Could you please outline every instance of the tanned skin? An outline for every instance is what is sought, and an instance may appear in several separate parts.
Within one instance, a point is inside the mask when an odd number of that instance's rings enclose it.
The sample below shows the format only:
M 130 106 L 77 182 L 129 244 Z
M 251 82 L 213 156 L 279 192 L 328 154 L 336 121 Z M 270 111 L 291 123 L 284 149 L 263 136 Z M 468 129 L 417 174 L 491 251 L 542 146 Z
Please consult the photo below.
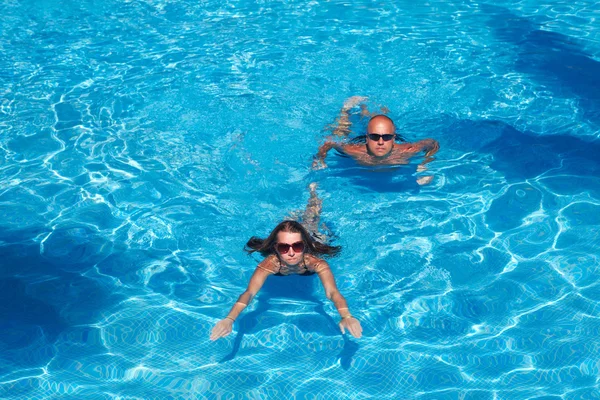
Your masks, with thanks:
M 377 115 L 370 119 L 367 128 L 366 144 L 341 143 L 328 140 L 320 147 L 314 159 L 313 168 L 318 169 L 326 168 L 325 158 L 330 149 L 335 149 L 355 159 L 359 164 L 368 166 L 385 165 L 395 165 L 408 164 L 411 157 L 419 153 L 424 153 L 425 159 L 418 167 L 419 172 L 426 170 L 425 164 L 431 161 L 433 156 L 439 149 L 439 143 L 431 138 L 412 143 L 395 143 L 396 128 L 392 120 L 384 115 Z M 349 132 L 348 112 L 351 107 L 355 106 L 357 101 L 361 101 L 366 98 L 356 96 L 347 100 L 341 111 L 339 121 L 344 123 L 343 127 L 344 132 Z M 374 140 L 369 137 L 370 134 L 387 135 L 393 135 L 393 139 L 385 141 L 383 137 L 379 135 L 378 140 Z M 426 184 L 433 180 L 431 175 L 417 179 L 418 184 Z M 363 114 L 365 108 L 361 107 Z M 340 130 L 336 128 L 335 133 Z

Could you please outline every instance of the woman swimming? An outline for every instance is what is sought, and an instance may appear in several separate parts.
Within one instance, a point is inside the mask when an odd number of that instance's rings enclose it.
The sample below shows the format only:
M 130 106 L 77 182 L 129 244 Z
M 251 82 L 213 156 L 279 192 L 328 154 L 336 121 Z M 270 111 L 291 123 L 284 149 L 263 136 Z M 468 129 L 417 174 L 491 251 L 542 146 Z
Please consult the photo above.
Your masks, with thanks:
M 362 334 L 362 328 L 359 321 L 351 315 L 345 299 L 338 290 L 333 274 L 327 262 L 317 256 L 336 256 L 341 250 L 341 246 L 331 246 L 314 239 L 305 228 L 298 221 L 286 220 L 276 226 L 266 239 L 252 237 L 247 243 L 244 250 L 249 253 L 258 252 L 267 257 L 257 267 L 252 276 L 246 290 L 238 299 L 227 316 L 216 324 L 211 333 L 210 339 L 214 340 L 229 335 L 232 331 L 233 322 L 260 290 L 269 275 L 282 276 L 294 274 L 305 275 L 317 274 L 325 290 L 326 295 L 334 304 L 341 317 L 339 324 L 342 334 L 347 330 L 356 338 L 360 338 Z M 316 219 L 318 225 L 318 214 L 320 210 L 320 201 L 316 196 L 315 185 L 311 185 L 311 195 L 305 216 L 312 211 L 317 215 L 307 219 L 314 225 Z

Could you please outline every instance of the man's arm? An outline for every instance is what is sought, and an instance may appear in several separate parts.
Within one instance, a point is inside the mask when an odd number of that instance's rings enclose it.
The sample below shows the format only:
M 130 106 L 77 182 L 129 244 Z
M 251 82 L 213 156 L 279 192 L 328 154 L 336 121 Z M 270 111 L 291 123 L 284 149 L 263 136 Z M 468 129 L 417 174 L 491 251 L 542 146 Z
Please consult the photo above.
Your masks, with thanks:
M 327 167 L 325 160 L 327 153 L 333 148 L 337 148 L 335 149 L 341 150 L 340 144 L 330 141 L 328 141 L 321 145 L 317 153 L 314 157 L 312 167 L 314 169 L 322 169 Z
M 439 144 L 436 140 L 430 139 L 424 139 L 413 144 L 416 153 L 417 152 L 422 151 L 426 152 L 425 157 L 429 157 L 435 154 L 439 149 Z
M 439 144 L 436 140 L 430 139 L 424 139 L 414 144 L 416 148 L 416 152 L 421 151 L 425 151 L 425 159 L 421 162 L 417 168 L 417 172 L 423 172 L 427 170 L 426 164 L 430 162 L 435 158 L 431 157 L 439 150 Z M 428 175 L 426 176 L 421 176 L 417 178 L 417 183 L 420 185 L 426 185 L 430 183 L 434 179 L 433 175 Z

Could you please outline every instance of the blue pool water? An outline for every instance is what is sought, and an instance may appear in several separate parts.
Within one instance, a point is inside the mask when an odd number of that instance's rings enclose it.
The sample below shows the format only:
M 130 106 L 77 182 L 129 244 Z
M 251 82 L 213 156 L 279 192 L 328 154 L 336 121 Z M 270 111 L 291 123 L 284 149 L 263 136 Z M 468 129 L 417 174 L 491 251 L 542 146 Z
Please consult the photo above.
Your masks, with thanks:
M 94 1 L 8 0 L 0 4 L 0 382 L 2 399 L 330 399 L 600 399 L 600 15 L 597 1 L 532 1 L 374 2 L 103 0 Z M 271 278 L 226 339 L 209 342 L 209 332 L 243 291 L 259 257 L 248 257 L 241 249 L 251 235 L 265 236 L 281 219 L 305 206 L 309 182 L 318 182 L 325 221 L 344 251 L 330 262 L 339 286 L 365 330 L 361 340 L 342 336 L 336 327 L 338 316 L 316 279 L 303 277 Z M 371 110 L 387 107 L 407 141 L 435 138 L 441 149 L 426 171 L 435 177 L 429 186 L 416 185 L 418 159 L 402 168 L 367 169 L 331 152 L 326 170 L 312 171 L 311 160 L 346 97 L 364 95 Z M 353 110 L 353 135 L 364 134 L 365 121 Z

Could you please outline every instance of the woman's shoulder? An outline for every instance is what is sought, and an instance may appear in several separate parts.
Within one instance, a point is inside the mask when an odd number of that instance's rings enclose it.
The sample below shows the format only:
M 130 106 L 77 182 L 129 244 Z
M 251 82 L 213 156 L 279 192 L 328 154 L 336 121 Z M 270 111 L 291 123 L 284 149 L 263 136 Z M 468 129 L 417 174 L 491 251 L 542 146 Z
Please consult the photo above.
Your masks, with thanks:
M 268 256 L 263 260 L 263 261 L 259 263 L 257 267 L 271 273 L 277 273 L 279 269 L 280 265 L 279 261 L 276 255 L 272 254 Z
M 306 254 L 305 257 L 305 262 L 307 267 L 312 270 L 319 270 L 323 268 L 328 267 L 328 263 L 323 259 L 311 254 Z

